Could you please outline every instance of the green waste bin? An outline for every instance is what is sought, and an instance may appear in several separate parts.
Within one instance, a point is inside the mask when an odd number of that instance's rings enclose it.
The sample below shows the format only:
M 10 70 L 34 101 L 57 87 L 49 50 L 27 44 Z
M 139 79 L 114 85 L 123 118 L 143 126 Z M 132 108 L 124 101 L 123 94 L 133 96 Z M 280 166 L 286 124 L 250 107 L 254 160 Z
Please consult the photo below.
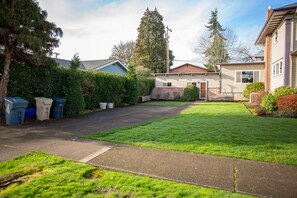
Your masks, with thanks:
M 19 97 L 6 97 L 5 102 L 5 114 L 6 124 L 9 125 L 19 125 L 23 124 L 24 120 L 25 110 L 27 107 L 29 102 L 26 100 Z

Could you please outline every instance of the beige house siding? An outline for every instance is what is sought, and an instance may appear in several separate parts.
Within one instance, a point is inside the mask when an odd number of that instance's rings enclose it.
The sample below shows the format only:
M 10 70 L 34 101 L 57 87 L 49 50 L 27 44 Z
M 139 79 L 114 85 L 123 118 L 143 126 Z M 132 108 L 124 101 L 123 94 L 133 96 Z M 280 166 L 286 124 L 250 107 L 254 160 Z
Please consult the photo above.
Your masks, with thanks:
M 234 96 L 234 100 L 246 100 L 246 98 L 244 98 L 242 94 L 245 88 L 248 83 L 237 83 L 236 80 L 236 71 L 259 71 L 259 81 L 262 82 L 264 81 L 264 63 L 255 63 L 257 64 L 251 63 L 253 64 L 245 63 L 241 63 L 237 64 L 229 64 L 221 65 L 220 70 L 221 68 L 221 95 L 230 95 Z
M 202 82 L 206 82 L 206 88 L 207 92 L 205 100 L 206 99 L 207 99 L 211 96 L 219 95 L 220 93 L 220 77 L 219 73 L 203 73 L 198 74 L 193 73 L 191 74 L 156 74 L 155 81 L 155 88 L 153 92 L 152 93 L 152 98 L 155 99 L 166 99 L 172 100 L 177 93 L 181 94 L 181 92 L 180 91 L 176 91 L 176 89 L 182 89 L 182 90 L 189 84 L 193 84 L 194 82 L 199 89 L 200 87 L 200 83 Z M 170 84 L 170 86 L 167 85 Z M 157 95 L 159 94 L 160 96 Z
M 285 41 L 285 22 L 281 23 L 279 27 L 273 32 L 272 36 L 271 49 L 271 53 L 270 78 L 271 78 L 270 85 L 270 90 L 272 91 L 276 88 L 284 85 L 284 69 Z M 274 75 L 273 70 L 273 66 L 274 64 L 282 62 L 283 70 L 282 74 Z
M 172 75 L 169 74 L 165 75 L 157 75 L 155 78 L 155 87 L 167 87 L 166 85 L 167 83 L 171 83 L 171 87 L 181 88 L 185 88 L 188 84 L 201 82 L 202 81 L 207 81 L 208 83 L 208 87 L 213 88 L 221 87 L 220 86 L 220 76 L 217 74 L 198 75 L 196 74 L 188 74 Z

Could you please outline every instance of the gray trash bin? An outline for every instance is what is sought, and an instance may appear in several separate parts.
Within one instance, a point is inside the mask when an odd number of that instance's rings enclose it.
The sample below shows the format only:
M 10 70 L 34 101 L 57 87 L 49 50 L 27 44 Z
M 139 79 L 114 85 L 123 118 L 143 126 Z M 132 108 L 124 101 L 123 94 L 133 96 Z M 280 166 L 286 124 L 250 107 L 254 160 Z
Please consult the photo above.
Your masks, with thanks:
M 37 120 L 48 120 L 50 115 L 50 111 L 52 103 L 53 100 L 49 98 L 41 97 L 35 97 L 37 110 Z
M 27 107 L 29 102 L 19 97 L 7 97 L 5 100 L 5 112 L 6 124 L 9 125 L 19 125 L 23 124 L 24 120 L 25 110 Z

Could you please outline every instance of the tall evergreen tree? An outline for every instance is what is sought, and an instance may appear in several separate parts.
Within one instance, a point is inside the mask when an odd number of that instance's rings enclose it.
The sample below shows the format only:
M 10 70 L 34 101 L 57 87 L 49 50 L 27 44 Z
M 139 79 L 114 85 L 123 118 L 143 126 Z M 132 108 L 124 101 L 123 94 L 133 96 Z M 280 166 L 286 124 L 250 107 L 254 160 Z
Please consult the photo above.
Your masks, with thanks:
M 208 23 L 210 25 L 206 25 L 206 27 L 210 33 L 210 35 L 209 39 L 211 40 L 211 44 L 204 52 L 205 57 L 209 61 L 204 65 L 211 71 L 218 71 L 217 64 L 219 63 L 226 62 L 230 59 L 229 58 L 228 52 L 226 48 L 226 39 L 223 34 L 225 30 L 218 21 L 218 12 L 216 8 L 215 11 L 211 11 L 211 17 Z
M 165 27 L 163 23 L 163 18 L 157 10 L 151 11 L 147 8 L 144 15 L 141 19 L 140 25 L 138 28 L 138 35 L 135 48 L 135 59 L 137 67 L 142 67 L 146 69 L 150 72 L 161 73 L 166 72 L 165 60 L 166 58 L 166 44 L 164 36 L 165 32 Z
M 7 92 L 7 87 L 9 79 L 9 74 L 11 59 L 14 58 L 37 65 L 42 64 L 46 59 L 46 54 L 50 54 L 54 47 L 59 47 L 59 39 L 62 35 L 62 30 L 53 23 L 46 21 L 47 15 L 46 11 L 40 8 L 36 0 L 0 0 L 0 49 L 3 49 L 5 58 L 0 86 L 0 114 L 4 106 L 4 102 Z
M 70 69 L 75 70 L 77 70 L 79 67 L 81 62 L 80 61 L 79 54 L 77 53 L 76 52 L 70 62 Z

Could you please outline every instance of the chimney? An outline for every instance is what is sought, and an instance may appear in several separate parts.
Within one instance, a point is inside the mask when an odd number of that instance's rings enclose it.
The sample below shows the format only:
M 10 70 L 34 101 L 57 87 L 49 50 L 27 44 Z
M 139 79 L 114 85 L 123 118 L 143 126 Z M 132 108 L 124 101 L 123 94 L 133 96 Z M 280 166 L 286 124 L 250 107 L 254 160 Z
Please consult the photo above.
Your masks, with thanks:
M 266 13 L 266 22 L 268 20 L 272 12 L 272 8 L 269 4 L 268 9 Z

